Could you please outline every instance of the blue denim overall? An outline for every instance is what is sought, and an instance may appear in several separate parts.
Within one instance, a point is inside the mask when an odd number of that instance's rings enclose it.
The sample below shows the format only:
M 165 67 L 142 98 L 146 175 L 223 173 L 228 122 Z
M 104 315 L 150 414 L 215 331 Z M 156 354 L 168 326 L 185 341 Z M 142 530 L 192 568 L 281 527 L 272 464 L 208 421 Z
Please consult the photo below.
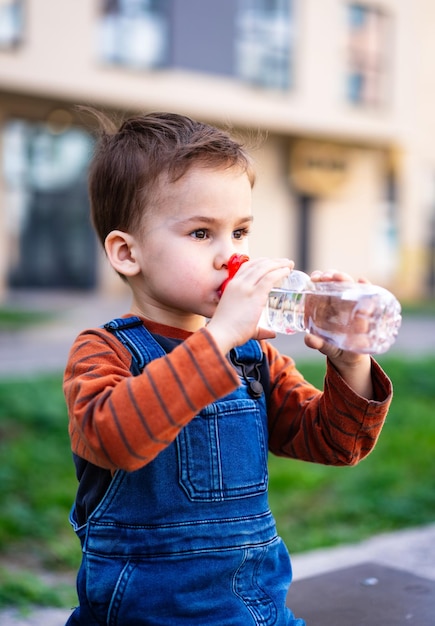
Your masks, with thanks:
M 304 626 L 305 622 L 296 618 L 284 604 L 291 579 L 291 565 L 286 547 L 278 536 L 267 498 L 268 476 L 267 466 L 268 438 L 265 396 L 253 398 L 248 391 L 250 380 L 241 377 L 242 385 L 230 395 L 206 407 L 182 430 L 177 439 L 144 468 L 133 472 L 117 471 L 102 501 L 80 529 L 74 522 L 74 509 L 71 520 L 82 542 L 83 558 L 77 581 L 80 604 L 67 624 L 125 626 Z M 165 351 L 142 324 L 130 326 L 133 318 L 114 320 L 107 325 L 132 353 L 139 372 L 147 362 L 165 355 Z M 261 362 L 262 354 L 258 341 L 251 341 L 235 349 L 237 361 L 245 365 Z

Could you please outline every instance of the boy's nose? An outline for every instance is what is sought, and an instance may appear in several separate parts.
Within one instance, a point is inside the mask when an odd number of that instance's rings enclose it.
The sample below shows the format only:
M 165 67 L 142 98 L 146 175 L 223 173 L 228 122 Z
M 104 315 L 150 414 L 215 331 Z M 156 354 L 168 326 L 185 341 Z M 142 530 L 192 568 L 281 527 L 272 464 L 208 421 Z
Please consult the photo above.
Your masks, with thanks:
M 216 269 L 228 268 L 228 262 L 231 256 L 236 252 L 235 247 L 231 242 L 227 244 L 222 244 L 217 252 L 215 256 L 215 265 Z
M 228 261 L 231 255 L 231 254 L 227 255 L 219 254 L 220 255 L 216 255 L 214 261 L 214 265 L 216 269 L 220 269 L 227 268 L 228 266 Z

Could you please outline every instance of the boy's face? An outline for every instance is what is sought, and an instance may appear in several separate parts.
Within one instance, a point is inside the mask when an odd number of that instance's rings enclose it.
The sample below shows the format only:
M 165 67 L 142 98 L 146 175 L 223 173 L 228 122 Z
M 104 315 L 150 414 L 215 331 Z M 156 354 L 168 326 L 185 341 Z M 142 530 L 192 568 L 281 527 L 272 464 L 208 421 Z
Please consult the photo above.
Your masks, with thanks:
M 158 204 L 144 220 L 140 235 L 135 236 L 138 251 L 137 255 L 140 271 L 131 282 L 136 306 L 143 315 L 155 321 L 193 331 L 204 325 L 204 318 L 212 317 L 219 300 L 219 288 L 228 275 L 227 262 L 233 253 L 248 254 L 248 234 L 252 224 L 251 185 L 247 175 L 237 168 L 217 169 L 194 167 L 175 183 L 161 183 Z

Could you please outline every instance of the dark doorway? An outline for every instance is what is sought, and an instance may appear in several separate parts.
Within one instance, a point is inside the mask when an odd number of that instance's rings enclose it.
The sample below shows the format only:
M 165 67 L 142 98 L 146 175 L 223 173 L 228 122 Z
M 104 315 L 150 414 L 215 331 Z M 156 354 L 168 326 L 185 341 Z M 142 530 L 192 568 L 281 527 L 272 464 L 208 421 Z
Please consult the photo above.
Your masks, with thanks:
M 96 243 L 89 220 L 89 204 L 87 192 L 87 167 L 92 145 L 90 137 L 80 129 L 70 128 L 60 133 L 54 133 L 45 125 L 19 121 L 9 122 L 5 132 L 5 148 L 4 159 L 6 184 L 6 211 L 10 232 L 11 258 L 8 276 L 9 287 L 16 288 L 91 289 L 96 286 Z

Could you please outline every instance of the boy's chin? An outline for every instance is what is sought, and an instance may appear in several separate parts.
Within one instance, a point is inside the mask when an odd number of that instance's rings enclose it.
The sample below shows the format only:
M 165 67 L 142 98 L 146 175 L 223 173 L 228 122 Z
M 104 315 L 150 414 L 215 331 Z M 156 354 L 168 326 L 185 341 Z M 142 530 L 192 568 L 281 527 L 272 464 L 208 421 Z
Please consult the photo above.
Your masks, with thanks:
M 207 307 L 203 307 L 201 311 L 198 314 L 205 318 L 207 322 L 212 318 L 216 310 L 217 306 L 217 303 L 216 305 L 212 305 Z

